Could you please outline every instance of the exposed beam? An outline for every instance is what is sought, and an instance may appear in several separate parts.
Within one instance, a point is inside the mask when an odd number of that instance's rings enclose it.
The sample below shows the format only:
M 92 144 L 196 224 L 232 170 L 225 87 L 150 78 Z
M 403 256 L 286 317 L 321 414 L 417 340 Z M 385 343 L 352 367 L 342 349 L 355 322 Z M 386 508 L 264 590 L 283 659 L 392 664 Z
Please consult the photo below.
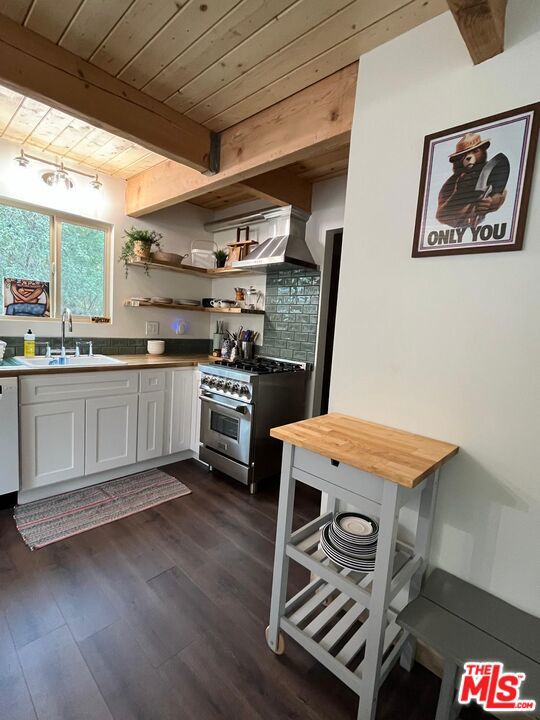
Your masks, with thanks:
M 174 162 L 166 161 L 128 180 L 126 194 L 126 214 L 138 217 L 168 206 L 195 198 L 200 195 L 271 171 L 297 161 L 349 143 L 353 115 L 358 62 L 345 68 L 224 131 L 221 135 L 221 157 L 220 172 L 210 177 L 204 176 Z
M 312 184 L 308 181 L 296 175 L 287 168 L 280 168 L 253 177 L 246 180 L 241 184 L 258 197 L 272 202 L 278 205 L 293 205 L 309 212 L 311 211 Z
M 504 45 L 505 16 L 507 0 L 448 0 L 448 4 L 471 56 L 474 64 L 478 64 L 504 51 Z
M 135 142 L 153 151 L 189 166 L 195 174 L 208 169 L 211 143 L 211 134 L 209 130 L 167 106 L 122 82 L 66 50 L 4 16 L 0 16 L 0 83 L 115 134 Z

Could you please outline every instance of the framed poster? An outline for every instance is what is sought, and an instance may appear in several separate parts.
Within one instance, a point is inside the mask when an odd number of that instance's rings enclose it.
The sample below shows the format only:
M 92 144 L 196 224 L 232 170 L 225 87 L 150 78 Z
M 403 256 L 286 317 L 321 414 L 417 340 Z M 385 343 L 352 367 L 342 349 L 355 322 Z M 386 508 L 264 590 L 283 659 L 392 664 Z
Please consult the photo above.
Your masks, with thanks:
M 412 257 L 424 257 L 439 255 L 520 250 L 522 246 L 539 128 L 540 102 L 429 135 L 425 138 Z
M 48 282 L 30 280 L 26 279 L 4 278 L 4 314 L 8 316 L 50 317 L 50 290 Z

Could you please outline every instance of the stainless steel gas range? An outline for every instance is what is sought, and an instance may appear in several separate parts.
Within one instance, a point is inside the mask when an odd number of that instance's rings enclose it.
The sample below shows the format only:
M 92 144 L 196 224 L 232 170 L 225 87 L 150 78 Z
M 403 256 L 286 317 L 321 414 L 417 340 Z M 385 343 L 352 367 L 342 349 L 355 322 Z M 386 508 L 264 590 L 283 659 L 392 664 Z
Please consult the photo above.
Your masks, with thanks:
M 222 361 L 200 364 L 201 378 L 200 388 L 201 410 L 200 445 L 199 457 L 202 461 L 249 486 L 250 492 L 255 492 L 259 481 L 279 473 L 281 461 L 281 443 L 270 437 L 269 431 L 273 427 L 302 419 L 304 415 L 306 383 L 306 364 L 289 362 L 271 358 L 259 357 L 254 360 Z

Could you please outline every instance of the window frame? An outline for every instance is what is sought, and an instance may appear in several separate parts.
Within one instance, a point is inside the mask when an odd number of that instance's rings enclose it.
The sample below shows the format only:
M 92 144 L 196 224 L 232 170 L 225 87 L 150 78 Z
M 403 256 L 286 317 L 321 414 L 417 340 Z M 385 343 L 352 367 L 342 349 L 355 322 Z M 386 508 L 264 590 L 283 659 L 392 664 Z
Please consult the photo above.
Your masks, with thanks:
M 13 207 L 32 212 L 40 213 L 49 217 L 49 262 L 51 287 L 50 288 L 50 317 L 33 317 L 32 321 L 44 322 L 61 319 L 62 309 L 61 296 L 62 286 L 61 282 L 62 274 L 61 260 L 62 248 L 62 224 L 66 223 L 100 230 L 104 231 L 104 259 L 103 304 L 105 315 L 112 320 L 112 292 L 111 269 L 112 237 L 113 228 L 112 224 L 22 201 L 0 196 L 0 205 Z M 25 316 L 8 316 L 0 313 L 0 321 L 21 321 Z M 73 319 L 78 322 L 91 322 L 91 315 L 73 315 Z

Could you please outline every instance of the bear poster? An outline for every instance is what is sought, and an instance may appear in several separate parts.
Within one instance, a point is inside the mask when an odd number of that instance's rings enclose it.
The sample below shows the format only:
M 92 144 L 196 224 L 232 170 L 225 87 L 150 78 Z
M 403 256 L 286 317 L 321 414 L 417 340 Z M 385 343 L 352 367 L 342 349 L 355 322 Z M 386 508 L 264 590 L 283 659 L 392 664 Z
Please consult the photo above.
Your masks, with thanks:
M 418 204 L 412 257 L 469 253 L 520 250 L 522 246 L 538 134 L 540 102 L 530 106 L 524 107 L 433 134 L 425 138 Z

